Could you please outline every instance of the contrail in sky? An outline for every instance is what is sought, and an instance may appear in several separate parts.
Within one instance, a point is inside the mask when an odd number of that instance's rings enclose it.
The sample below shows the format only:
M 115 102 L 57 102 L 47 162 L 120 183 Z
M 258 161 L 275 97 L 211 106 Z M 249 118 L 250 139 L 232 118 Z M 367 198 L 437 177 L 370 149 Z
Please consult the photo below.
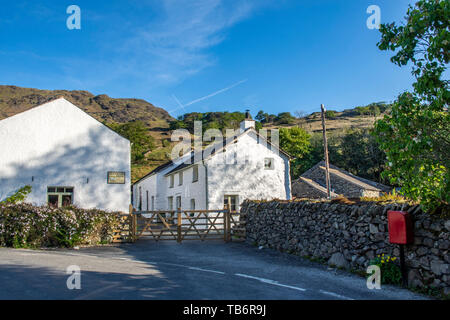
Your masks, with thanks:
M 219 90 L 210 94 L 194 100 L 183 105 L 175 95 L 172 95 L 173 98 L 179 106 L 180 107 L 170 111 L 168 113 L 176 111 L 180 109 L 184 109 L 184 107 L 186 107 L 201 101 L 203 101 L 219 94 L 227 91 L 239 85 L 248 81 L 248 79 L 244 79 L 244 80 L 239 81 L 225 88 Z
M 210 94 L 200 98 L 194 100 L 184 105 L 184 106 L 188 106 L 193 104 L 210 98 L 214 96 L 227 91 L 239 85 L 248 81 L 248 79 L 244 79 L 228 87 L 222 89 Z

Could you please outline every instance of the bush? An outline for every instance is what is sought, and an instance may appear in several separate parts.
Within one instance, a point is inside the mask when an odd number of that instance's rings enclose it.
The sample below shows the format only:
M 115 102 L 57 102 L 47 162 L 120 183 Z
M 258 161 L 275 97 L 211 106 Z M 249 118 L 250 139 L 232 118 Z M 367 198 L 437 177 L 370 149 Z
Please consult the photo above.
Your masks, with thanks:
M 337 116 L 336 112 L 332 110 L 328 110 L 330 111 L 326 111 L 325 115 L 327 119 L 335 119 Z
M 400 267 L 395 263 L 396 259 L 395 257 L 391 257 L 387 255 L 381 254 L 383 255 L 378 255 L 375 259 L 371 260 L 369 264 L 372 265 L 376 265 L 380 268 L 381 274 L 381 284 L 389 284 L 400 285 L 402 282 L 402 276 Z
M 85 244 L 91 245 L 112 242 L 114 231 L 120 228 L 120 213 L 116 212 L 107 212 L 95 209 L 85 210 L 73 206 L 62 208 L 54 208 L 46 206 L 37 207 L 26 203 L 17 204 L 7 203 L 0 203 L 0 246 L 15 247 L 72 247 L 76 245 Z

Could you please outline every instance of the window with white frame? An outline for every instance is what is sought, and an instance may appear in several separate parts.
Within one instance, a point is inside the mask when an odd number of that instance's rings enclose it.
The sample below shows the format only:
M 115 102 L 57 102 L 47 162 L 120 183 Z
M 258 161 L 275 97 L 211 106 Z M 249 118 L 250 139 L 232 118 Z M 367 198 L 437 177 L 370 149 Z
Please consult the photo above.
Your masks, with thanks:
M 181 196 L 177 196 L 176 199 L 176 207 L 177 211 L 179 209 L 181 209 Z
M 168 198 L 168 210 L 172 211 L 173 209 L 173 197 L 171 196 L 169 197 Z
M 238 207 L 238 196 L 236 195 L 225 195 L 224 198 L 224 207 L 230 206 L 229 207 L 232 212 L 233 211 L 237 211 Z
M 181 172 L 183 171 L 179 172 L 178 177 L 179 175 L 179 185 L 180 187 L 183 183 L 183 172 Z
M 170 175 L 169 177 L 170 181 L 170 183 L 169 187 L 172 188 L 174 187 L 174 175 Z
M 194 165 L 193 168 L 193 182 L 197 182 L 199 177 L 198 166 L 199 165 Z

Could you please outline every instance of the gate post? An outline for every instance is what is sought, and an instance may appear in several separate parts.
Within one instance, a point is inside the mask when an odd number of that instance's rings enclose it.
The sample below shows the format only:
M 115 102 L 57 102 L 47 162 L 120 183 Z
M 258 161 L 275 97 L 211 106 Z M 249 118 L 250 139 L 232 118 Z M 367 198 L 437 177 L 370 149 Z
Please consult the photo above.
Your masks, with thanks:
M 229 204 L 226 204 L 224 210 L 225 208 L 224 217 L 224 240 L 225 242 L 229 242 L 231 239 L 231 221 L 230 217 L 231 213 L 230 206 Z
M 136 240 L 136 217 L 133 212 L 134 212 L 134 209 L 132 204 L 130 204 L 129 207 L 129 236 L 130 242 L 135 242 Z
M 181 227 L 182 221 L 181 212 L 181 208 L 178 208 L 177 211 L 177 242 L 180 243 L 181 243 L 182 239 L 181 238 Z

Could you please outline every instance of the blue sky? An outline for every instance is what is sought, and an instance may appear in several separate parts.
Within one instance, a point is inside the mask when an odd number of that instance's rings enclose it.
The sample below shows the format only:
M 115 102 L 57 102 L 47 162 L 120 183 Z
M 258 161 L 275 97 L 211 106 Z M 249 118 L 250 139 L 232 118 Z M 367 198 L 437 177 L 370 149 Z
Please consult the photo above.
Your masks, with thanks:
M 274 113 L 301 110 L 307 113 L 319 111 L 322 102 L 330 109 L 339 110 L 378 101 L 392 101 L 401 92 L 411 88 L 412 78 L 409 68 L 399 68 L 390 62 L 391 53 L 378 51 L 376 44 L 380 38 L 379 31 L 367 29 L 366 21 L 370 15 L 365 12 L 369 5 L 378 5 L 381 10 L 381 22 L 402 21 L 410 0 L 252 0 L 170 0 L 48 1 L 0 1 L 0 84 L 46 89 L 87 90 L 95 94 L 105 94 L 117 98 L 141 98 L 167 110 L 175 117 L 186 112 L 229 111 L 243 111 L 248 108 L 255 115 L 258 110 Z M 70 30 L 66 27 L 67 7 L 74 4 L 81 8 L 81 30 Z

